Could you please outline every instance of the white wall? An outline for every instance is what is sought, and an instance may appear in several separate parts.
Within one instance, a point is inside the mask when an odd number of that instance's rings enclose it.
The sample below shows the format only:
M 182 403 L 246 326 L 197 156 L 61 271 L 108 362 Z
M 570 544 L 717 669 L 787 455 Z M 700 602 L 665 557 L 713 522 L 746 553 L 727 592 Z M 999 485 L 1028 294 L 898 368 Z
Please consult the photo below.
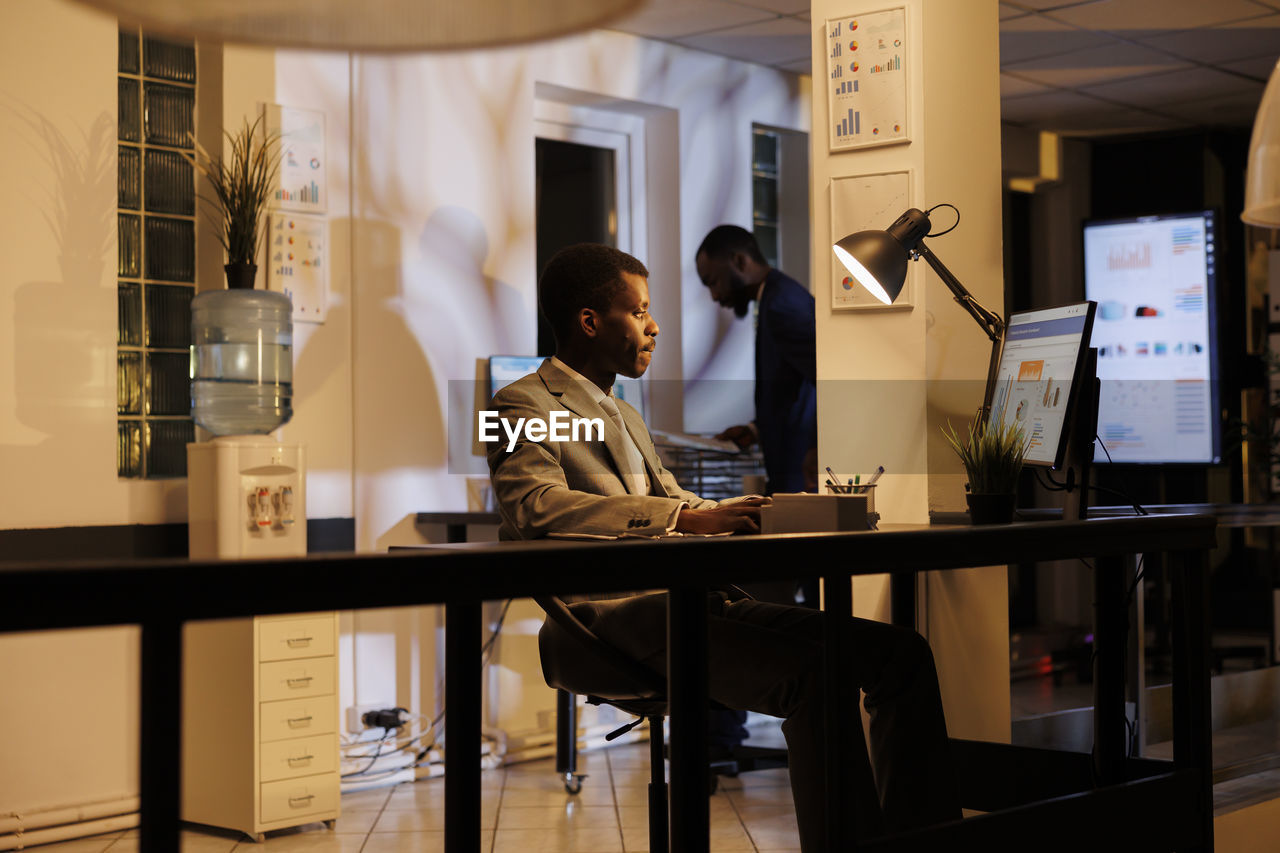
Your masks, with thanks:
M 644 117 L 649 188 L 649 253 L 656 315 L 664 330 L 652 370 L 659 377 L 750 378 L 752 332 L 709 301 L 693 270 L 692 252 L 707 230 L 724 221 L 750 224 L 750 133 L 753 122 L 807 131 L 807 90 L 801 77 L 603 30 L 538 46 L 437 56 L 371 57 L 200 46 L 203 114 L 197 132 L 207 142 L 269 101 L 325 112 L 328 153 L 331 303 L 326 324 L 295 326 L 295 415 L 279 436 L 308 446 L 308 517 L 355 517 L 359 550 L 426 541 L 412 523 L 415 512 L 465 507 L 465 476 L 485 470 L 475 456 L 449 468 L 446 447 L 450 382 L 471 382 L 477 360 L 495 352 L 532 352 L 535 334 L 534 91 L 566 92 Z M 0 174 L 7 204 L 0 205 L 0 239 L 7 260 L 0 282 L 0 349 L 0 514 L 0 529 L 185 521 L 185 481 L 119 481 L 115 470 L 116 21 L 65 0 L 25 0 L 4 7 L 0 58 Z M 136 631 L 113 629 L 0 638 L 0 683 L 26 685 L 0 694 L 0 731 L 26 733 L 31 707 L 96 707 L 95 715 L 77 715 L 75 753 L 34 752 L 11 738 L 0 739 L 0 808 L 27 808 L 136 790 Z M 438 612 L 430 607 L 343 614 L 341 703 L 390 701 L 429 713 L 436 706 Z M 536 657 L 537 609 L 519 602 L 512 608 L 491 675 L 489 722 L 519 733 L 543 728 L 552 695 L 541 683 Z M 201 244 L 201 290 L 220 282 L 205 239 Z M 656 407 L 668 426 L 679 427 L 680 400 Z M 78 659 L 94 678 L 65 679 L 69 659 Z

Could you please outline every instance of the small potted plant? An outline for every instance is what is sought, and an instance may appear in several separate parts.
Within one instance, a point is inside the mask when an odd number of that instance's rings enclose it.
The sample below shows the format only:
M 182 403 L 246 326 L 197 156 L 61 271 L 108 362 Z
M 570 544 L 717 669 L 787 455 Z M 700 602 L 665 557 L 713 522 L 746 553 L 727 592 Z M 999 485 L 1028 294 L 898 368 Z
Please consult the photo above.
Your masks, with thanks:
M 966 498 L 972 522 L 976 524 L 1005 523 L 1012 521 L 1019 475 L 1025 460 L 1027 441 L 1020 425 L 1015 422 L 990 424 L 985 430 L 971 422 L 964 442 L 949 423 L 943 433 L 962 461 L 968 478 Z
M 227 255 L 225 269 L 229 288 L 253 288 L 257 271 L 256 258 L 264 233 L 261 221 L 279 169 L 279 134 L 258 132 L 263 119 L 259 117 L 250 124 L 246 118 L 238 133 L 224 132 L 230 146 L 230 155 L 214 157 L 196 141 L 194 154 L 184 155 L 208 180 L 215 197 L 200 197 L 217 215 L 211 214 L 220 241 Z

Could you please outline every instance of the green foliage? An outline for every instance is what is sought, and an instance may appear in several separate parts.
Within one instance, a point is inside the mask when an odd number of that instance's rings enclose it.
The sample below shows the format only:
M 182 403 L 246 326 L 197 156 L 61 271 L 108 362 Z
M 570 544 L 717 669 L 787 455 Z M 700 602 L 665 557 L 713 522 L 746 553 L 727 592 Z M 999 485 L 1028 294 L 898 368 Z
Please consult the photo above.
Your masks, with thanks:
M 214 192 L 214 198 L 200 197 L 215 213 L 209 214 L 218 230 L 218 239 L 226 251 L 228 263 L 246 262 L 254 264 L 259 245 L 266 232 L 260 232 L 260 223 L 280 165 L 278 133 L 258 133 L 263 118 L 259 117 L 251 124 L 245 120 L 241 129 L 235 134 L 223 131 L 231 147 L 227 158 L 213 156 L 196 141 L 194 154 L 183 154 L 208 180 Z
M 1019 475 L 1024 463 L 1028 442 L 1020 426 L 1013 422 L 1006 425 L 993 424 L 983 431 L 973 423 L 968 426 L 967 439 L 964 443 L 949 422 L 942 433 L 960 457 L 969 479 L 969 490 L 975 494 L 1010 494 L 1015 493 Z

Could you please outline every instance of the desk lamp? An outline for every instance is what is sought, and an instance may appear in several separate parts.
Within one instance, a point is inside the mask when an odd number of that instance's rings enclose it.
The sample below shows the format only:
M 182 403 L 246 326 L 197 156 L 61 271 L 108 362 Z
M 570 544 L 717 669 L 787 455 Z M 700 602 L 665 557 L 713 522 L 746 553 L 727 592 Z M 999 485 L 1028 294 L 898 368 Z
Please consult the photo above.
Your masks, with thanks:
M 1245 206 L 1240 218 L 1248 224 L 1280 229 L 1280 62 L 1278 62 L 1261 99 L 1253 129 L 1248 153 Z
M 995 385 L 1005 324 L 999 315 L 983 307 L 929 249 L 922 242 L 925 237 L 941 236 L 928 233 L 931 225 L 928 213 L 943 205 L 938 205 L 926 212 L 913 208 L 907 210 L 886 230 L 865 230 L 848 235 L 834 244 L 833 251 L 853 278 L 881 302 L 888 305 L 898 297 L 904 285 L 908 261 L 923 257 L 947 286 L 956 300 L 977 322 L 992 342 L 986 388 L 978 422 L 980 430 L 990 414 L 991 392 Z

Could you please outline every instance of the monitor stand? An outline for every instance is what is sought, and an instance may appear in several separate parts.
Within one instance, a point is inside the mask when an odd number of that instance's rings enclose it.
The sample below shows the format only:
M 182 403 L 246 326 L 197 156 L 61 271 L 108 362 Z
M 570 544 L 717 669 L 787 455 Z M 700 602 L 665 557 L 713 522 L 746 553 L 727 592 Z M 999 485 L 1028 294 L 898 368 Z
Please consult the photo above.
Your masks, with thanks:
M 1097 378 L 1097 349 L 1092 347 L 1087 350 L 1078 378 L 1079 390 L 1068 427 L 1070 431 L 1064 465 L 1066 487 L 1062 518 L 1066 520 L 1084 520 L 1087 516 L 1090 467 L 1093 458 L 1097 424 L 1100 384 Z

